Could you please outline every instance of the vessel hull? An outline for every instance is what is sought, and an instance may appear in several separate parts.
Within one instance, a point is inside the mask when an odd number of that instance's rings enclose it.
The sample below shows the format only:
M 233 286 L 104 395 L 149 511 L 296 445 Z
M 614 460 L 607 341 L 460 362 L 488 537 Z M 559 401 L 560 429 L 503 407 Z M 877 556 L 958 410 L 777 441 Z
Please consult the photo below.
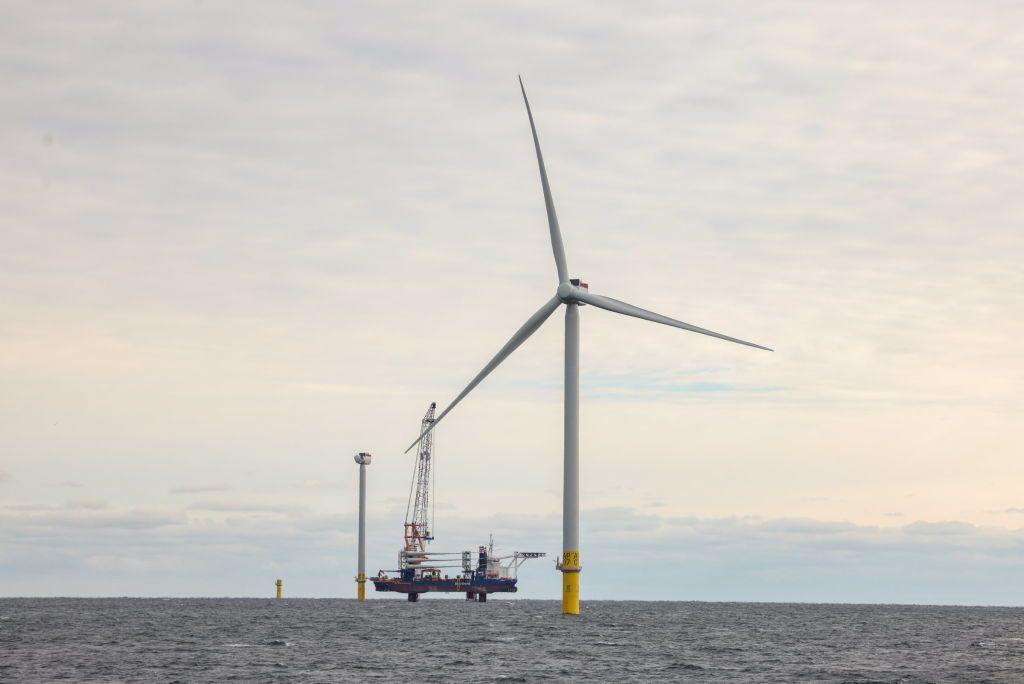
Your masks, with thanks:
M 470 594 L 499 593 L 513 593 L 517 591 L 516 579 L 496 578 L 476 578 L 469 580 L 462 578 L 436 579 L 418 579 L 406 580 L 399 578 L 372 578 L 376 591 L 415 594 L 433 592 L 464 593 Z

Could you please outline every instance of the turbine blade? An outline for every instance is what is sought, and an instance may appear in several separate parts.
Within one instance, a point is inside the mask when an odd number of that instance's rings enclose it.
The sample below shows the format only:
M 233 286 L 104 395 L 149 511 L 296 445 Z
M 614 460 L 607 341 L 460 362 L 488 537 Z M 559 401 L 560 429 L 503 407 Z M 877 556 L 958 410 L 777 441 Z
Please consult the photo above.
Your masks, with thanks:
M 769 351 L 774 351 L 767 347 L 715 332 L 655 313 L 609 297 L 593 294 L 581 288 L 576 288 L 571 298 L 609 311 L 658 323 L 714 337 L 739 344 Z
M 421 441 L 430 431 L 436 427 L 447 414 L 505 359 L 533 334 L 562 303 L 556 295 L 530 317 L 499 351 L 434 421 L 405 451 L 406 454 Z
M 546 172 L 545 166 L 534 121 L 521 76 L 519 80 L 531 127 L 539 168 L 553 252 L 560 284 L 568 281 L 568 272 L 564 247 Z

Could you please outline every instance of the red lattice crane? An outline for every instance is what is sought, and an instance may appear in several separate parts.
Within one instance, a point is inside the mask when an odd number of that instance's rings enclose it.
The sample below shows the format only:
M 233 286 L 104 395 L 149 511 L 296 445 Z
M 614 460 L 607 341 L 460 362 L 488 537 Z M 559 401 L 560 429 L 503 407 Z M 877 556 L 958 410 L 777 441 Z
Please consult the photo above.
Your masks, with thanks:
M 404 551 L 411 564 L 421 554 L 425 553 L 427 543 L 432 540 L 431 474 L 433 454 L 433 430 L 420 442 L 412 481 L 404 526 Z M 435 421 L 436 402 L 432 402 L 422 420 L 421 435 L 431 427 Z

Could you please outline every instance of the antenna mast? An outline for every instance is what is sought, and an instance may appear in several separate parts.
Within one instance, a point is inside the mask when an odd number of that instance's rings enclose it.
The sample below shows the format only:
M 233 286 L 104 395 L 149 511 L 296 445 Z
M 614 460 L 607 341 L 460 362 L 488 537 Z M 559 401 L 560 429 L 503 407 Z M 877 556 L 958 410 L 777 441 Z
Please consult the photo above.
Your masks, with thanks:
M 432 523 L 430 512 L 430 483 L 432 464 L 433 431 L 425 435 L 419 445 L 404 527 L 405 553 L 425 552 L 427 542 L 433 539 L 431 531 Z M 421 435 L 431 428 L 435 421 L 436 402 L 432 402 L 422 420 Z

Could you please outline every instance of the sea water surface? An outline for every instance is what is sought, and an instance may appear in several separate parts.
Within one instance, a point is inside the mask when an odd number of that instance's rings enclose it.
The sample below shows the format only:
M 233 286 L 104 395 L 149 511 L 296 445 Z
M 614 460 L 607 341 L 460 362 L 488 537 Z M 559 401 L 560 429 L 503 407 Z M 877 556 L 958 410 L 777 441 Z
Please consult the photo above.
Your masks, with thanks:
M 494 600 L 481 604 L 452 600 L 424 600 L 415 604 L 392 600 L 234 599 L 0 599 L 0 682 L 223 682 L 523 682 L 542 681 L 847 682 L 1024 682 L 1024 608 L 673 602 L 586 602 L 579 617 L 562 617 L 558 601 Z

